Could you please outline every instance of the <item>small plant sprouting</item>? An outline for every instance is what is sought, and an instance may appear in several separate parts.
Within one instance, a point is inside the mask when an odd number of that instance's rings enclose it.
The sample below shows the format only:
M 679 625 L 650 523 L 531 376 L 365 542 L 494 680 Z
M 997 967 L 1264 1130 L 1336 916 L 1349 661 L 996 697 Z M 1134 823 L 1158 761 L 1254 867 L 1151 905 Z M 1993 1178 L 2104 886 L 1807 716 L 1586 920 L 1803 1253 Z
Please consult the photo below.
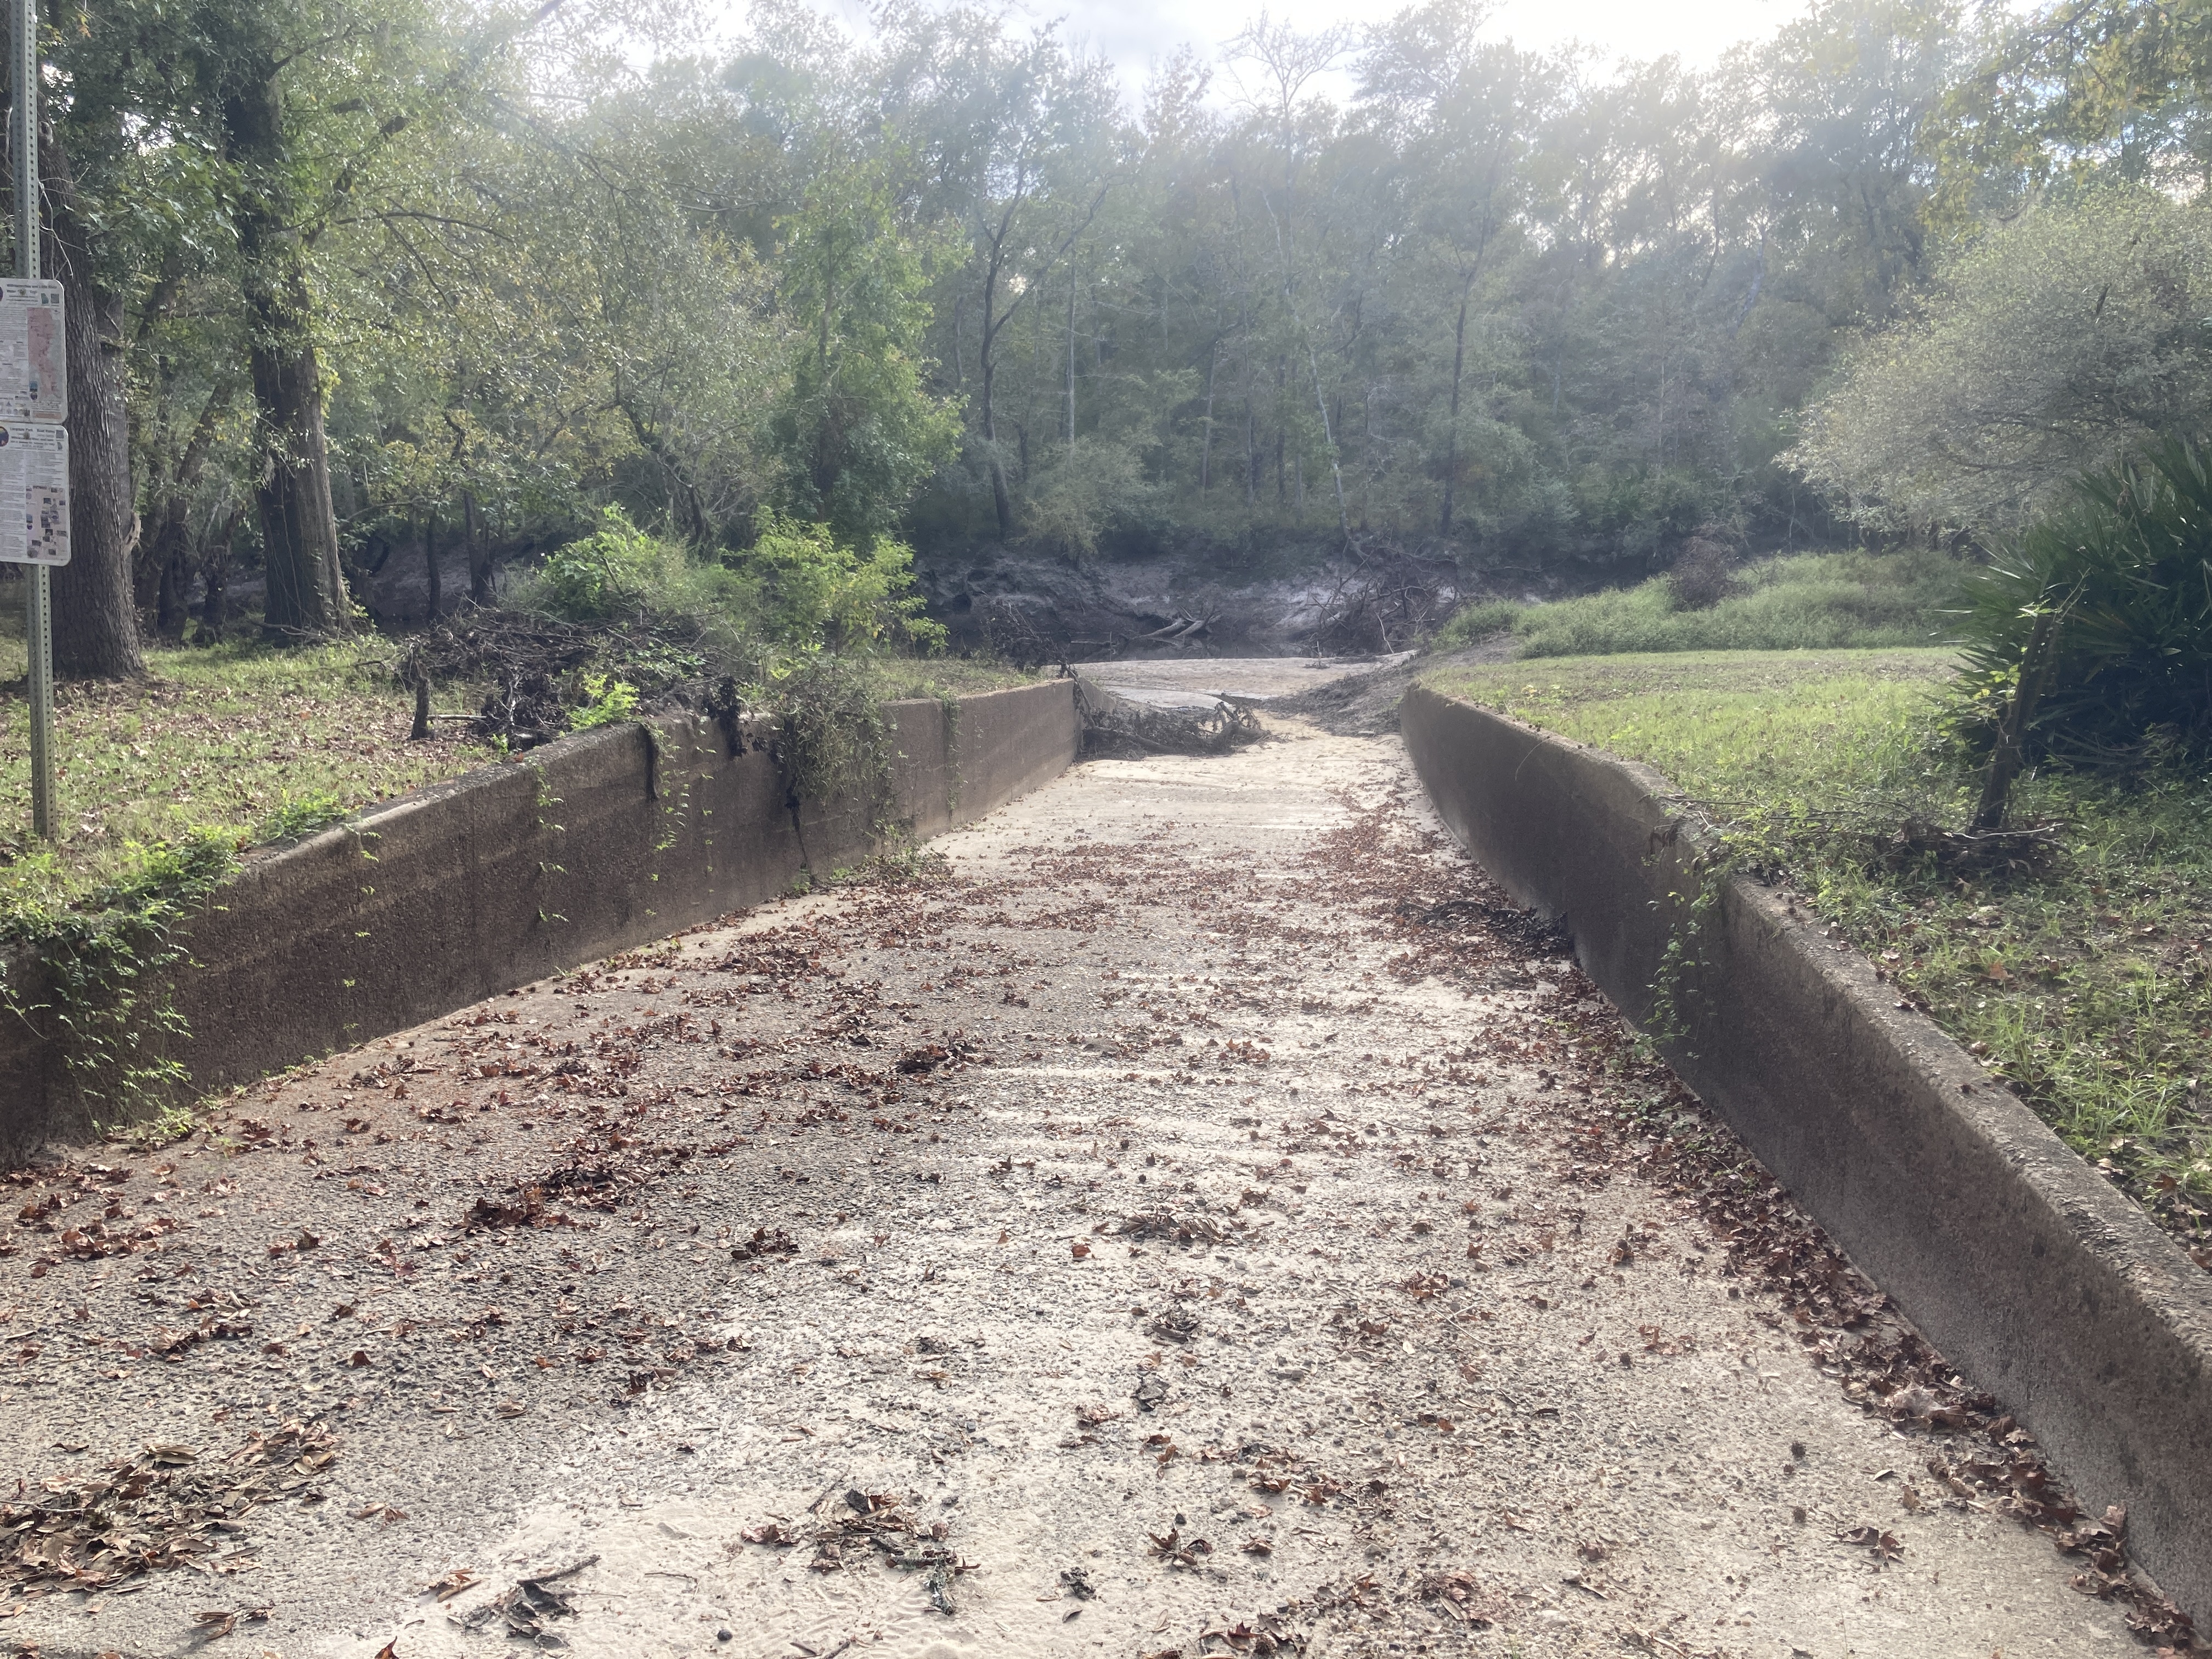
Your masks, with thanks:
M 585 675 L 582 684 L 586 701 L 569 714 L 570 729 L 579 732 L 627 722 L 639 718 L 639 690 L 632 682 L 604 674 Z
M 320 792 L 294 797 L 289 795 L 254 828 L 254 840 L 261 845 L 271 845 L 302 840 L 350 817 L 353 811 L 336 793 Z

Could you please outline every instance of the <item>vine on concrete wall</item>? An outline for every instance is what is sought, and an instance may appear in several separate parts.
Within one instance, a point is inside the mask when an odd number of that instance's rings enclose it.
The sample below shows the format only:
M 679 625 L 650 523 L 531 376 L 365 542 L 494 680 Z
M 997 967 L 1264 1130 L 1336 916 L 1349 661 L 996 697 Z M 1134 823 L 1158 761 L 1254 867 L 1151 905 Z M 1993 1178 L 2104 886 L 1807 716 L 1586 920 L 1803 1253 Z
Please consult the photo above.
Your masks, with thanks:
M 136 869 L 70 908 L 26 903 L 0 915 L 0 1007 L 58 1042 L 64 1066 L 74 1093 L 96 1121 L 117 1122 L 155 1114 L 189 1080 L 185 1067 L 169 1050 L 190 1029 L 175 1003 L 169 970 L 185 954 L 174 933 L 239 866 L 237 839 L 228 832 L 203 830 L 148 849 Z

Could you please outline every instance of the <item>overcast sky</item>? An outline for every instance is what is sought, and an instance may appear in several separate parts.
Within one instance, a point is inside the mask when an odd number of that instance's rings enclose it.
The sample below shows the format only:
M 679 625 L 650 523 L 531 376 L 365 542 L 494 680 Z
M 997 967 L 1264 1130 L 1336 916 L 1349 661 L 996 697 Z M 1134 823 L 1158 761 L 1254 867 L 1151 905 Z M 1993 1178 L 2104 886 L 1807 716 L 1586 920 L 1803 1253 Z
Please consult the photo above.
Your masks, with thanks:
M 1552 48 L 1577 40 L 1613 59 L 1646 59 L 1673 52 L 1694 66 L 1706 66 L 1737 41 L 1769 33 L 1801 11 L 1803 0 L 1498 0 L 1488 33 L 1528 46 Z M 1115 63 L 1133 106 L 1152 64 L 1187 42 L 1208 59 L 1261 9 L 1238 0 L 1194 4 L 1187 0 L 1027 0 L 1023 9 L 1040 21 L 1062 16 L 1067 38 L 1085 40 Z M 1408 0 L 1267 0 L 1270 15 L 1310 31 L 1341 21 L 1357 24 L 1382 21 L 1405 7 Z M 860 25 L 865 11 L 857 0 L 817 0 L 851 25 Z
M 1801 9 L 1796 0 L 1501 0 L 1486 33 L 1526 46 L 1551 48 L 1577 40 L 1616 59 L 1644 59 L 1672 52 L 1698 66 L 1709 64 L 1739 40 L 1770 33 Z M 1120 67 L 1125 86 L 1141 88 L 1148 65 L 1186 41 L 1209 56 L 1248 20 L 1237 4 L 1188 4 L 1172 0 L 1081 0 L 1048 9 L 1030 0 L 1041 16 L 1065 15 L 1068 33 L 1089 39 Z M 1407 0 L 1270 0 L 1271 16 L 1311 31 L 1340 21 L 1361 24 L 1382 21 L 1404 8 Z

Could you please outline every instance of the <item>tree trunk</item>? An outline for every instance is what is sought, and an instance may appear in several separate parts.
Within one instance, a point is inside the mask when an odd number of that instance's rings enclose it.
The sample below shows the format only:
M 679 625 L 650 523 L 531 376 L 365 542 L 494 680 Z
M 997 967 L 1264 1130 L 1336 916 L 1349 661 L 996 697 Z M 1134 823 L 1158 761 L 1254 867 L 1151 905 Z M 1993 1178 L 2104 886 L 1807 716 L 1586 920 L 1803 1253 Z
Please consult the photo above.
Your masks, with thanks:
M 210 392 L 173 476 L 168 478 L 145 562 L 155 572 L 156 586 L 154 597 L 157 637 L 174 642 L 182 639 L 185 621 L 185 601 L 191 581 L 190 494 L 202 471 L 216 429 L 232 395 L 232 384 L 225 380 Z
M 1464 334 L 1471 296 L 1471 283 L 1463 288 L 1455 327 L 1455 350 L 1449 398 L 1449 416 L 1439 535 L 1446 538 L 1451 535 L 1455 514 L 1458 425 L 1460 414 L 1464 356 Z
M 237 512 L 235 507 L 226 512 L 218 526 L 211 531 L 204 562 L 205 586 L 198 636 L 199 644 L 210 645 L 221 642 L 227 619 L 227 585 Z
M 222 106 L 226 132 L 244 179 L 234 218 L 244 269 L 242 287 L 252 324 L 251 369 L 268 465 L 258 497 L 268 587 L 264 630 L 271 638 L 297 641 L 343 635 L 351 629 L 331 485 L 319 358 L 312 338 L 312 305 L 299 234 L 287 221 L 284 170 L 287 162 L 276 64 L 264 55 Z
M 428 603 L 428 620 L 434 624 L 441 612 L 442 602 L 442 582 L 437 546 L 438 515 L 434 510 L 424 520 L 423 540 L 426 566 Z
M 1245 477 L 1248 514 L 1255 510 L 1260 464 L 1255 416 L 1249 390 L 1249 378 L 1248 373 L 1244 399 Z
M 999 450 L 994 404 L 994 356 L 986 343 L 980 365 L 984 438 L 996 520 L 1001 542 L 1011 539 L 1012 525 L 1011 499 Z
M 70 383 L 70 562 L 52 571 L 54 665 L 58 675 L 72 678 L 135 678 L 144 673 L 134 602 L 132 559 L 140 527 L 133 507 L 131 447 L 120 366 L 124 300 L 100 283 L 90 248 L 91 234 L 65 151 L 55 132 L 41 124 L 40 169 L 49 216 L 42 243 L 42 269 L 64 285 L 65 311 L 65 369 Z
M 160 568 L 155 602 L 156 637 L 171 645 L 181 643 L 187 619 L 187 601 L 191 572 L 189 560 L 182 545 L 171 546 Z
M 493 600 L 493 565 L 489 532 L 481 522 L 472 491 L 464 491 L 462 497 L 464 511 L 464 531 L 471 580 L 471 598 L 477 604 L 489 605 Z
M 1210 346 L 1204 416 L 1202 422 L 1202 443 L 1200 482 L 1201 495 L 1209 489 L 1211 444 L 1213 433 L 1213 410 L 1219 341 L 1218 337 Z
M 288 297 L 265 291 L 248 298 L 257 327 L 251 358 L 256 397 L 261 410 L 270 467 L 259 496 L 267 586 L 264 631 L 273 638 L 314 640 L 349 631 L 330 484 L 318 356 L 304 333 L 307 303 L 303 283 L 295 270 Z
M 188 504 L 180 491 L 172 491 L 165 501 L 152 544 L 152 558 L 157 573 L 155 601 L 156 637 L 175 643 L 182 638 L 185 619 L 185 598 L 190 584 Z

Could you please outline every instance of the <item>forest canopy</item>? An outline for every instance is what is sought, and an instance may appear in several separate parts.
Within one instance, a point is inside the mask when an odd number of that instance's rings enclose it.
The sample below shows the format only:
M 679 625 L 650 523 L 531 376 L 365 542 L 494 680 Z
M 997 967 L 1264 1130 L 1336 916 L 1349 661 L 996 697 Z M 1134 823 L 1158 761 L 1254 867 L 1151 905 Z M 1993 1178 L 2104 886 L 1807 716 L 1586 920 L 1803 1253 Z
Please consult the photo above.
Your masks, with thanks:
M 70 288 L 77 561 L 58 579 L 58 653 L 76 672 L 129 672 L 138 625 L 174 636 L 258 570 L 270 630 L 288 638 L 343 631 L 368 573 L 400 546 L 465 548 L 471 590 L 489 598 L 498 563 L 589 534 L 606 507 L 709 556 L 810 524 L 845 548 L 902 537 L 923 556 L 1005 542 L 1073 558 L 1179 551 L 1232 566 L 1285 546 L 1403 548 L 1496 572 L 1639 580 L 1689 543 L 1765 548 L 2006 528 L 2056 499 L 2074 473 L 2197 422 L 2206 405 L 2212 28 L 2197 11 L 2099 0 L 1990 21 L 1948 0 L 1825 0 L 1707 70 L 1519 49 L 1473 0 L 1428 0 L 1372 28 L 1304 33 L 1261 15 L 1208 56 L 1188 51 L 1158 67 L 1133 108 L 1109 64 L 998 6 L 882 0 L 856 35 L 792 0 L 762 0 L 722 49 L 681 0 L 625 9 L 425 0 L 121 0 L 46 15 L 47 267 Z

